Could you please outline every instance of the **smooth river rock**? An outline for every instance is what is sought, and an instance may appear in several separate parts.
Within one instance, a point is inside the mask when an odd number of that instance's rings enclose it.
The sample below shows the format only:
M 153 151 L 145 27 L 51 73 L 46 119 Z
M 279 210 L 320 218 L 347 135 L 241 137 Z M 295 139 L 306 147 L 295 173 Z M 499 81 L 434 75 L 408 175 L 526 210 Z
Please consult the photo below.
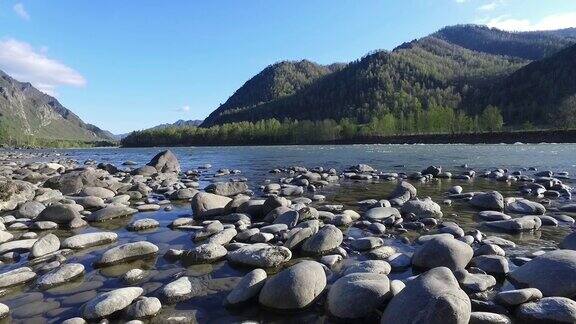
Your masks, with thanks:
M 237 305 L 248 301 L 258 295 L 264 284 L 267 279 L 267 273 L 262 269 L 257 268 L 253 270 L 248 273 L 241 279 L 233 290 L 226 296 L 225 302 L 230 305 Z
M 67 238 L 63 241 L 61 245 L 63 248 L 76 249 L 83 249 L 95 246 L 107 244 L 117 241 L 118 237 L 117 233 L 111 232 L 96 232 L 90 233 L 78 234 Z
M 334 316 L 343 319 L 356 319 L 365 317 L 371 313 L 387 299 L 390 288 L 390 283 L 388 278 L 385 274 L 369 273 L 352 273 L 338 279 L 331 287 L 328 293 L 327 303 L 329 312 Z
M 105 252 L 97 263 L 96 266 L 106 266 L 130 261 L 138 259 L 144 258 L 155 255 L 158 251 L 158 247 L 152 243 L 145 241 L 141 241 L 137 242 L 133 242 L 124 244 L 110 249 Z
M 127 307 L 137 298 L 143 294 L 144 290 L 139 287 L 127 287 L 125 288 L 121 288 L 100 294 L 95 298 L 83 305 L 82 310 L 82 317 L 89 320 L 94 320 L 103 318 Z
M 58 268 L 42 276 L 38 281 L 38 286 L 42 289 L 48 289 L 56 286 L 61 285 L 75 279 L 83 274 L 85 269 L 83 265 L 78 263 L 68 263 L 70 264 L 65 264 Z
M 540 290 L 544 296 L 555 296 L 570 297 L 576 295 L 576 251 L 572 250 L 554 250 L 546 253 L 524 264 L 508 274 L 508 278 L 517 288 L 536 288 Z
M 326 277 L 324 269 L 320 263 L 313 261 L 302 261 L 290 267 L 267 279 L 259 295 L 259 303 L 264 306 L 269 308 L 281 310 L 292 310 L 301 309 L 311 305 L 326 287 Z
M 418 246 L 412 258 L 412 265 L 425 269 L 429 269 L 437 267 L 446 267 L 453 270 L 463 269 L 469 263 L 473 256 L 473 250 L 468 244 L 450 237 L 439 236 L 431 239 L 421 246 Z
M 471 314 L 471 303 L 469 298 L 465 292 L 460 287 L 456 279 L 450 270 L 445 267 L 437 267 L 426 272 L 418 276 L 417 278 L 406 283 L 406 287 L 391 300 L 386 307 L 381 319 L 381 324 L 418 324 L 422 323 L 433 324 L 468 324 Z
M 265 243 L 257 243 L 255 244 L 247 245 L 233 251 L 228 252 L 227 257 L 228 261 L 236 264 L 250 267 L 267 268 L 279 266 L 281 264 L 290 260 L 292 256 L 291 252 L 288 248 L 270 245 Z

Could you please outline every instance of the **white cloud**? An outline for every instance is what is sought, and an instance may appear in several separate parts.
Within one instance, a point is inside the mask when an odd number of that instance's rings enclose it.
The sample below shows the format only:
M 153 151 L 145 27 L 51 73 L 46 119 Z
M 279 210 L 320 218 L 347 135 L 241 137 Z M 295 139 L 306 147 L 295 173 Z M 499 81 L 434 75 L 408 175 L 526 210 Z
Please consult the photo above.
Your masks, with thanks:
M 520 19 L 512 18 L 509 16 L 502 16 L 491 19 L 486 22 L 489 27 L 493 27 L 504 30 L 513 31 L 523 31 L 546 30 L 551 30 L 576 27 L 576 11 L 567 12 L 549 15 L 542 18 L 536 21 L 532 21 L 528 19 Z
M 30 16 L 22 3 L 16 3 L 13 7 L 13 9 L 17 15 L 21 18 L 25 20 L 30 20 Z
M 479 7 L 478 6 L 478 10 L 483 11 L 491 11 L 495 9 L 498 5 L 498 3 L 496 2 L 492 2 L 483 5 Z
M 467 2 L 467 0 L 455 0 L 457 4 L 458 2 L 459 4 Z
M 29 43 L 19 41 L 11 38 L 0 40 L 0 69 L 16 79 L 25 82 L 29 82 L 42 91 L 49 94 L 54 95 L 57 87 L 63 85 L 81 87 L 86 84 L 85 78 L 77 71 L 56 60 L 47 57 L 45 52 L 41 49 L 38 53 Z
M 181 112 L 186 113 L 190 111 L 191 109 L 189 105 L 186 105 L 182 107 L 176 109 L 177 112 Z

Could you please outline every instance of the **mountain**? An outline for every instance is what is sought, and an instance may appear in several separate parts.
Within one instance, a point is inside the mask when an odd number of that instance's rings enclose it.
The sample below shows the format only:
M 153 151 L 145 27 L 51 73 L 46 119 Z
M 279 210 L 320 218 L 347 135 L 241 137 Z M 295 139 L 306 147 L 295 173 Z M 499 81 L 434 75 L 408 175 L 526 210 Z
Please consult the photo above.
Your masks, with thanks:
M 183 120 L 181 119 L 173 123 L 167 123 L 158 125 L 151 128 L 149 129 L 162 129 L 172 127 L 177 127 L 196 126 L 200 126 L 203 122 L 205 120 Z
M 331 69 L 308 61 L 279 63 L 268 67 L 247 82 L 225 103 L 213 112 L 201 126 L 207 126 L 242 121 L 254 121 L 273 118 L 279 119 L 313 120 L 350 118 L 361 123 L 369 122 L 373 116 L 391 113 L 396 117 L 419 116 L 422 111 L 435 107 L 445 107 L 464 112 L 472 116 L 479 114 L 485 107 L 477 103 L 506 104 L 506 110 L 511 112 L 523 109 L 526 102 L 521 100 L 522 94 L 517 92 L 513 100 L 505 103 L 496 99 L 490 100 L 495 85 L 506 85 L 510 89 L 515 89 L 514 83 L 522 81 L 520 77 L 514 77 L 515 72 L 521 73 L 524 67 L 531 70 L 531 63 L 556 59 L 556 53 L 576 42 L 575 31 L 571 29 L 554 31 L 513 33 L 476 25 L 459 25 L 444 28 L 426 37 L 403 44 L 391 51 L 376 51 L 356 61 Z M 531 118 L 541 115 L 533 114 L 528 120 L 537 124 L 544 124 L 547 120 Z M 507 113 L 505 121 L 510 123 L 515 114 Z M 553 78 L 540 81 L 546 83 L 553 82 Z
M 269 66 L 248 81 L 241 87 L 223 104 L 206 118 L 202 125 L 208 127 L 213 125 L 224 116 L 241 111 L 250 109 L 259 105 L 291 95 L 299 91 L 314 81 L 326 75 L 343 68 L 344 64 L 333 64 L 325 66 L 305 60 L 296 62 L 290 61 L 280 62 Z
M 504 117 L 511 124 L 520 124 L 524 121 L 548 121 L 552 123 L 563 122 L 556 116 L 563 116 L 567 114 L 576 119 L 576 111 L 562 111 L 562 109 L 576 109 L 576 105 L 571 102 L 572 107 L 565 104 L 576 96 L 576 45 L 572 45 L 550 56 L 538 61 L 533 62 L 517 70 L 506 77 L 488 85 L 476 93 L 465 99 L 469 106 L 482 106 L 490 104 L 501 108 Z
M 86 141 L 93 141 L 112 140 L 112 134 L 93 125 L 85 123 L 75 114 L 63 106 L 54 98 L 36 89 L 29 83 L 17 81 L 4 72 L 0 71 L 0 127 L 3 136 L 12 139 L 23 139 L 29 137 L 36 139 Z
M 530 60 L 539 60 L 562 49 L 576 41 L 576 30 L 572 29 L 566 29 L 547 32 L 549 31 L 518 32 L 514 33 L 477 25 L 458 25 L 444 28 L 433 34 L 433 36 L 459 46 L 476 51 L 490 54 L 512 56 Z

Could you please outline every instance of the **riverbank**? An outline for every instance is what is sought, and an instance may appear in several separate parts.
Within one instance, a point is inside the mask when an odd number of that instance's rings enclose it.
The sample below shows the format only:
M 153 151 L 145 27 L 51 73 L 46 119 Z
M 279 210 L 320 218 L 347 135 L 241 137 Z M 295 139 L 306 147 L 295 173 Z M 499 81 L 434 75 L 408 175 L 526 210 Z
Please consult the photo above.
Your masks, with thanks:
M 185 317 L 194 322 L 338 322 L 391 323 L 428 308 L 421 322 L 458 317 L 465 323 L 497 318 L 497 323 L 563 317 L 576 322 L 576 302 L 563 296 L 576 294 L 576 235 L 571 233 L 576 207 L 570 200 L 573 193 L 573 155 L 550 155 L 541 148 L 531 153 L 528 145 L 519 150 L 531 158 L 511 158 L 516 145 L 450 146 L 450 151 L 469 150 L 461 156 L 496 156 L 479 168 L 480 159 L 474 157 L 466 167 L 440 150 L 443 146 L 394 146 L 397 152 L 372 152 L 380 147 L 348 146 L 350 157 L 323 147 L 179 149 L 158 153 L 157 149 L 119 150 L 110 153 L 69 150 L 66 154 L 29 152 L 45 161 L 30 162 L 27 156 L 0 153 L 2 171 L 0 205 L 0 318 L 10 317 L 16 322 L 86 323 L 105 319 L 115 322 L 146 319 L 152 323 L 169 323 Z M 546 170 L 535 170 L 545 161 L 566 161 Z M 435 153 L 448 167 L 429 166 Z M 358 163 L 370 161 L 370 153 L 382 159 L 378 166 Z M 389 159 L 399 155 L 408 168 Z M 560 154 L 575 151 L 551 145 Z M 527 297 L 509 303 L 508 295 Z M 247 155 L 242 162 L 229 151 Z M 506 164 L 496 164 L 497 158 L 506 155 Z M 548 303 L 561 306 L 549 310 Z M 403 150 L 416 155 L 403 156 Z
M 225 140 L 213 138 L 203 140 L 180 138 L 180 140 L 156 138 L 149 138 L 145 141 L 125 141 L 121 142 L 122 147 L 151 147 L 174 146 L 182 147 L 191 146 L 241 146 L 286 145 L 338 145 L 361 144 L 497 144 L 504 143 L 508 144 L 523 143 L 576 143 L 576 128 L 567 130 L 534 130 L 470 133 L 415 134 L 380 136 L 358 136 L 351 138 L 347 138 L 328 140 L 315 140 L 314 137 L 308 138 L 304 141 L 297 141 L 289 139 L 275 138 L 271 140 L 264 139 L 253 141 L 241 138 L 232 138 Z

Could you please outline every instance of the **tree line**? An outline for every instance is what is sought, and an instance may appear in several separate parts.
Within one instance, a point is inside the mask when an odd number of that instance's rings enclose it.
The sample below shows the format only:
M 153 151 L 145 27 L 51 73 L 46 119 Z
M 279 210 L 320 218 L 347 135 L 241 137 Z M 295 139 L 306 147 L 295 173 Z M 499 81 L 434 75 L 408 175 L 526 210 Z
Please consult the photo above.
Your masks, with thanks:
M 468 133 L 501 131 L 504 125 L 503 119 L 499 107 L 487 106 L 480 115 L 468 116 L 463 112 L 440 106 L 434 106 L 427 110 L 421 110 L 405 115 L 396 116 L 388 112 L 384 112 L 374 115 L 368 123 L 361 124 L 350 118 L 344 118 L 338 121 L 331 119 L 326 119 L 317 121 L 303 120 L 287 120 L 280 121 L 274 118 L 251 122 L 246 121 L 223 124 L 205 128 L 189 126 L 181 127 L 170 127 L 162 129 L 151 129 L 133 132 L 121 141 L 122 145 L 130 147 L 153 146 L 175 146 L 269 144 L 308 144 L 358 139 L 370 137 L 417 134 Z

